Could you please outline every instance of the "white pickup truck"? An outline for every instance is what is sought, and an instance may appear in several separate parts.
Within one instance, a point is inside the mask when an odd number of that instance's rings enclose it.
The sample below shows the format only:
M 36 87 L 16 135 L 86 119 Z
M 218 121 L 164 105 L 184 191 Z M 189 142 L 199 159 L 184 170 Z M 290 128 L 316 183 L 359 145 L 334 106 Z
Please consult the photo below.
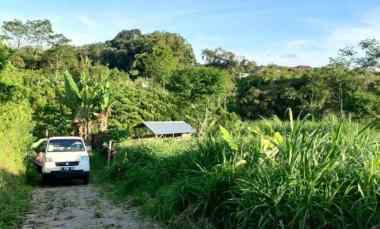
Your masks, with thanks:
M 88 185 L 90 173 L 90 162 L 86 144 L 85 144 L 83 139 L 79 137 L 52 137 L 50 138 L 41 140 L 35 148 L 37 155 L 34 161 L 42 175 L 44 181 L 49 181 L 53 178 L 79 178 L 83 179 L 84 183 Z

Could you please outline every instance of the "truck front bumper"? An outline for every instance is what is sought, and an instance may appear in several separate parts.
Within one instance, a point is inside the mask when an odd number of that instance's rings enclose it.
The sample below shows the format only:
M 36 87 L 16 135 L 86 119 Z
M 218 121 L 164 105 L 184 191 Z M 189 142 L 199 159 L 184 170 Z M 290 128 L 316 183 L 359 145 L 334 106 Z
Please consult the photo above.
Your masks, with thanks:
M 89 176 L 90 172 L 89 171 L 77 170 L 72 170 L 70 171 L 51 171 L 53 172 L 42 174 L 46 177 L 51 178 L 81 178 Z
M 43 175 L 47 175 L 51 174 L 52 176 L 57 175 L 55 176 L 66 177 L 73 177 L 84 176 L 90 172 L 90 166 L 89 162 L 81 162 L 80 161 L 78 165 L 70 166 L 57 166 L 55 162 L 46 162 L 42 168 L 42 173 Z

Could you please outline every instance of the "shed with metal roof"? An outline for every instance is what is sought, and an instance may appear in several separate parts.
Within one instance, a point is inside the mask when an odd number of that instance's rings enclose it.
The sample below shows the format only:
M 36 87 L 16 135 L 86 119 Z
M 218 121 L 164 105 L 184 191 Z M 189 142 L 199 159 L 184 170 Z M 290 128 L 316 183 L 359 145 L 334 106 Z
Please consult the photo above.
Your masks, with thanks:
M 183 121 L 145 121 L 135 127 L 135 133 L 136 137 L 179 137 L 184 135 L 188 135 L 192 134 L 196 132 L 194 128 L 193 128 L 187 123 Z

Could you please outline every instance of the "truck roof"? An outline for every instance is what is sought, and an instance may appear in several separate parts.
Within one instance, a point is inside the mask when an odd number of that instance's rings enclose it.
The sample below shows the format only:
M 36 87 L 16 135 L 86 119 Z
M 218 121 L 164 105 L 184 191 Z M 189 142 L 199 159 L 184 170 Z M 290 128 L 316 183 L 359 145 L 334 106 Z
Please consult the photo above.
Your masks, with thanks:
M 83 140 L 83 138 L 76 136 L 57 136 L 55 137 L 51 137 L 47 140 L 58 140 L 62 139 L 63 140 L 68 139 L 72 139 Z

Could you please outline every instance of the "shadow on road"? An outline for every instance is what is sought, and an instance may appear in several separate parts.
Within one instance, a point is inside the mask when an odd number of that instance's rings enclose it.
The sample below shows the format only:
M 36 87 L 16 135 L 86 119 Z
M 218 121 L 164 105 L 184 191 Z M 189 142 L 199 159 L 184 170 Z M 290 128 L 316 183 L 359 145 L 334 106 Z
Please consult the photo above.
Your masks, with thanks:
M 48 187 L 60 187 L 71 186 L 75 186 L 84 185 L 83 181 L 79 179 L 74 179 L 62 178 L 59 178 L 51 180 L 48 182 L 40 182 L 39 187 L 43 187 L 41 188 Z

